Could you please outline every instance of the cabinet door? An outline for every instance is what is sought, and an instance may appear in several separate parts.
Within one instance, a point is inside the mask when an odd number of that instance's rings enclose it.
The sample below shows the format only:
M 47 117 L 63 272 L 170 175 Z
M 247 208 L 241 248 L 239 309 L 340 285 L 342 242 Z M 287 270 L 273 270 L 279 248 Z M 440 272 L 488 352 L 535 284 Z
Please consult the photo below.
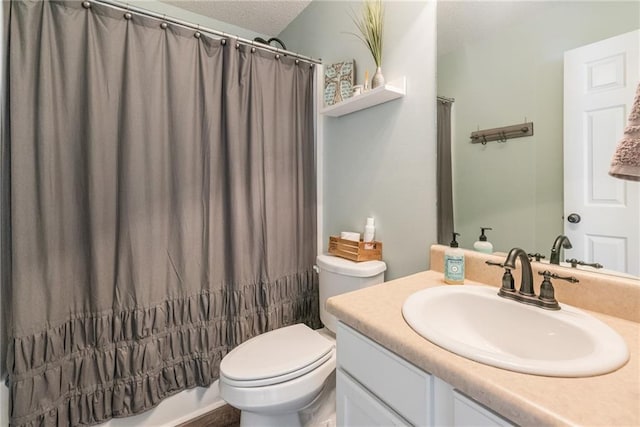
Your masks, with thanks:
M 386 405 L 413 425 L 420 426 L 427 426 L 432 424 L 432 376 L 423 371 L 356 331 L 339 322 L 337 333 L 337 366 L 349 375 Z
M 453 391 L 453 410 L 454 426 L 459 427 L 502 427 L 513 426 L 513 424 L 467 397 L 456 391 Z
M 337 425 L 341 426 L 356 427 L 360 426 L 364 427 L 387 426 L 409 426 L 410 424 L 404 420 L 397 414 L 385 405 L 340 369 L 336 372 Z

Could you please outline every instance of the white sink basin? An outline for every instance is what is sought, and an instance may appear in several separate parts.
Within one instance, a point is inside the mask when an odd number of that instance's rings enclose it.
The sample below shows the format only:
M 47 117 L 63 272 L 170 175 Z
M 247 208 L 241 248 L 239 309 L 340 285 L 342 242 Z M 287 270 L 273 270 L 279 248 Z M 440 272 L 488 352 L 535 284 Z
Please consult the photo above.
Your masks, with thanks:
M 440 347 L 472 360 L 489 365 L 514 371 L 539 375 L 569 377 L 593 376 L 610 372 L 624 365 L 630 356 L 624 340 L 613 329 L 594 317 L 576 308 L 562 304 L 560 311 L 551 311 L 502 298 L 497 295 L 498 289 L 485 286 L 462 285 L 433 287 L 413 294 L 404 303 L 402 312 L 407 323 L 419 334 Z

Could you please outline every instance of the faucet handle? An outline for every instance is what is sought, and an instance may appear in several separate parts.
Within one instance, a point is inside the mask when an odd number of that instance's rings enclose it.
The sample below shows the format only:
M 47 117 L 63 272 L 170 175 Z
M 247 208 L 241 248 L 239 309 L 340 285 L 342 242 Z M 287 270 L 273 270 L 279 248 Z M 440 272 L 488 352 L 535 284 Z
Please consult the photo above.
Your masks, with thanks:
M 509 267 L 505 267 L 503 263 L 499 263 L 490 261 L 484 261 L 487 265 L 500 267 L 505 269 L 502 280 L 501 292 L 508 292 L 512 293 L 515 292 L 514 279 L 511 273 L 511 269 Z
M 556 279 L 565 280 L 574 283 L 579 283 L 578 279 L 572 276 L 560 276 L 547 270 L 542 272 L 538 272 L 538 274 L 544 276 L 543 282 L 540 287 L 540 293 L 538 297 L 541 307 L 552 310 L 559 310 L 560 306 L 558 302 L 555 298 L 555 292 L 550 279 L 552 278 Z
M 571 259 L 564 260 L 568 263 L 570 263 L 572 268 L 576 268 L 578 266 L 576 265 L 589 266 L 598 269 L 603 268 L 603 265 L 599 263 L 595 262 L 596 263 L 589 263 L 582 261 L 580 261 L 575 258 L 571 258 Z
M 588 263 L 584 262 L 580 265 L 589 266 L 598 269 L 600 269 L 604 267 L 602 264 L 596 262 L 594 263 Z
M 495 266 L 503 268 L 504 266 L 504 264 L 503 263 L 499 263 L 490 261 L 485 261 L 486 264 L 491 266 Z
M 555 298 L 555 293 L 554 288 L 551 282 L 550 278 L 556 275 L 547 270 L 542 272 L 538 272 L 538 274 L 544 276 L 543 282 L 540 287 L 540 293 L 538 299 L 542 307 L 547 309 L 558 310 L 560 309 L 558 302 Z
M 534 260 L 538 262 L 542 259 L 546 258 L 545 255 L 543 255 L 539 253 L 535 253 L 535 254 L 530 253 L 527 255 L 531 258 L 529 259 L 536 259 Z
M 571 259 L 566 259 L 565 262 L 570 263 L 572 268 L 576 268 L 580 261 L 575 258 L 569 258 Z
M 552 278 L 556 279 L 563 280 L 573 283 L 579 283 L 578 279 L 572 276 L 561 276 L 557 274 L 551 272 L 547 270 L 546 270 L 542 272 L 538 272 L 538 274 L 544 276 L 545 279 L 549 279 Z
M 579 280 L 576 278 L 572 276 L 560 276 L 556 274 L 552 274 L 551 277 L 555 279 L 558 279 L 570 282 L 571 283 L 579 283 Z

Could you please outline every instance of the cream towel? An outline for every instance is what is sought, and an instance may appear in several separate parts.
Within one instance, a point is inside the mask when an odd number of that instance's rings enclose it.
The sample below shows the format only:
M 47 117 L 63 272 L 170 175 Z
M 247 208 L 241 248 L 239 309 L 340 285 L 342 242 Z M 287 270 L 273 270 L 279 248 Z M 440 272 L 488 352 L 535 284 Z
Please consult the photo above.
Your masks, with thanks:
M 618 144 L 613 157 L 609 174 L 614 177 L 627 180 L 636 181 L 640 181 L 640 85 L 639 83 L 628 121 L 627 127 L 625 128 L 623 137 Z

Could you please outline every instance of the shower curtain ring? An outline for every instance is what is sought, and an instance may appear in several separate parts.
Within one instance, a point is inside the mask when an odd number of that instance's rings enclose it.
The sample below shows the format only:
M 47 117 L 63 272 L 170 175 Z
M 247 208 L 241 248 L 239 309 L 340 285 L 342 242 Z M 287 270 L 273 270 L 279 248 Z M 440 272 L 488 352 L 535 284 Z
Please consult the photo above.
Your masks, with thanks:
M 90 1 L 84 1 L 83 0 L 82 5 L 85 9 L 89 9 L 91 6 L 91 5 Z
M 167 29 L 168 25 L 166 21 L 166 14 L 164 14 L 162 20 L 163 18 L 163 22 L 160 25 L 161 28 L 163 29 Z
M 129 11 L 129 7 L 130 7 L 128 3 L 127 2 L 126 9 L 126 14 L 125 12 L 124 17 L 126 20 L 130 20 L 132 19 L 132 15 Z
M 201 36 L 201 34 L 199 30 L 200 30 L 200 25 L 197 25 L 197 30 L 194 35 L 195 38 L 199 39 Z

